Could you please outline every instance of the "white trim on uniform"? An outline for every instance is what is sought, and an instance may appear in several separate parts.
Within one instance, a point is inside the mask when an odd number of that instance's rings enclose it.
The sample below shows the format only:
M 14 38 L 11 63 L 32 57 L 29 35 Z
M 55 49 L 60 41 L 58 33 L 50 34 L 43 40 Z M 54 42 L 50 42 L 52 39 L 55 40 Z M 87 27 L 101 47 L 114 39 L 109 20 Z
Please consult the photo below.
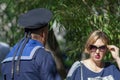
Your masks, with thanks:
M 40 46 L 35 46 L 32 50 L 30 54 L 30 56 L 21 56 L 21 59 L 28 60 L 32 59 L 33 55 L 35 54 L 36 50 L 40 48 L 45 48 Z M 12 61 L 13 57 L 9 57 L 5 59 L 1 62 L 4 63 L 2 62 Z M 17 57 L 16 55 L 15 60 L 17 60 L 18 56 Z

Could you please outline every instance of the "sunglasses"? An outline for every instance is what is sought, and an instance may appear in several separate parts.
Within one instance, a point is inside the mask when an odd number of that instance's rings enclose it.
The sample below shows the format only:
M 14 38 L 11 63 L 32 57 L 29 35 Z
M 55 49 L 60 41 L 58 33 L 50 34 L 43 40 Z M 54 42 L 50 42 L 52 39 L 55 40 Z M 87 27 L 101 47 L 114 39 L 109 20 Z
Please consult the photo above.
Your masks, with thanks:
M 95 52 L 96 52 L 96 51 L 98 48 L 100 52 L 102 52 L 106 51 L 107 48 L 106 45 L 103 45 L 98 47 L 94 45 L 90 45 L 89 47 L 90 51 Z

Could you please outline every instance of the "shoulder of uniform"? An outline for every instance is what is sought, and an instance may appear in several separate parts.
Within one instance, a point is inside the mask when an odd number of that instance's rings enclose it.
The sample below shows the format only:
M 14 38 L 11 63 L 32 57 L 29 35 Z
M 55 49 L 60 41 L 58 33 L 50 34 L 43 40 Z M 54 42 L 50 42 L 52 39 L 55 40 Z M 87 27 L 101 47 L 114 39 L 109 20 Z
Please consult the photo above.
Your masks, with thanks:
M 21 59 L 22 60 L 31 60 L 36 52 L 39 48 L 43 48 L 40 46 L 35 46 L 34 48 L 25 54 L 22 54 Z M 11 61 L 13 60 L 13 56 L 12 55 L 7 57 L 0 63 L 2 63 L 6 62 Z M 18 56 L 15 56 L 15 60 L 17 60 Z

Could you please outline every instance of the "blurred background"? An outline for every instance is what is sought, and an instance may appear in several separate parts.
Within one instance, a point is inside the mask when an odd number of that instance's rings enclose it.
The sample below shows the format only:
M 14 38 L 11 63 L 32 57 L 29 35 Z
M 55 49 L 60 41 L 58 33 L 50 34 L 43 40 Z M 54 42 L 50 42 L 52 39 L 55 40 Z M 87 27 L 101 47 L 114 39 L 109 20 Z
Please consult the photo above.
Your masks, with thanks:
M 90 32 L 98 29 L 103 31 L 109 36 L 110 40 L 110 44 L 114 44 L 120 48 L 120 0 L 0 0 L 0 61 L 2 61 L 13 45 L 23 37 L 24 33 L 22 29 L 18 27 L 17 20 L 19 16 L 23 13 L 27 12 L 29 10 L 36 8 L 40 8 L 42 7 L 50 9 L 53 13 L 54 15 L 52 20 L 50 24 L 51 26 L 49 32 L 49 36 L 46 47 L 47 48 L 52 52 L 54 56 L 53 56 L 57 65 L 57 68 L 63 79 L 65 79 L 67 73 L 74 61 L 79 60 L 86 58 L 85 54 L 82 54 L 84 49 L 84 45 Z M 114 62 L 110 54 L 108 54 L 105 58 L 104 60 L 108 60 Z

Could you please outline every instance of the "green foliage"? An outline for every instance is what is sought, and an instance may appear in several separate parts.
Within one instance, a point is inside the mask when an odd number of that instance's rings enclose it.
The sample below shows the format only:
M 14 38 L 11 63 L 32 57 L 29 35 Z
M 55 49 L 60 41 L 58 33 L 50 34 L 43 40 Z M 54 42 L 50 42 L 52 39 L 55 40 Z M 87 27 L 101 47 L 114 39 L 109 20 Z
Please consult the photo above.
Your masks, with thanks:
M 47 0 L 1 0 L 0 2 L 0 6 L 1 5 L 5 4 L 6 6 L 5 10 L 1 11 L 0 12 L 0 36 L 1 36 L 0 40 L 9 43 L 12 47 L 22 36 L 23 38 L 23 32 L 21 32 L 22 30 L 18 27 L 17 23 L 17 19 L 19 15 L 26 12 L 31 9 L 35 8 L 44 7 L 48 8 L 52 10 L 54 14 L 53 21 L 52 21 L 53 23 L 55 19 L 56 20 L 58 24 L 59 22 L 61 28 L 63 28 L 63 26 L 66 30 L 66 36 L 64 37 L 66 41 L 65 43 L 64 53 L 68 56 L 67 61 L 72 60 L 70 63 L 74 62 L 73 61 L 81 59 L 81 53 L 83 53 L 84 49 L 85 41 L 86 43 L 87 38 L 91 31 L 98 29 L 104 31 L 110 38 L 110 44 L 114 44 L 120 47 L 120 4 L 119 6 L 120 1 L 118 0 L 75 0 L 53 0 L 55 1 Z M 109 59 L 112 57 L 109 55 L 104 59 Z
M 71 5 L 65 4 L 66 3 L 62 4 L 65 6 L 63 12 L 61 12 L 62 17 L 63 16 L 61 20 L 60 19 L 61 24 L 64 24 L 65 29 L 66 27 L 67 33 L 65 37 L 66 39 L 66 52 L 72 59 L 73 60 L 77 60 L 81 57 L 77 54 L 83 53 L 84 45 L 87 39 L 87 38 L 91 31 L 98 29 L 104 31 L 110 38 L 110 44 L 114 44 L 120 47 L 120 33 L 119 16 L 119 11 L 120 13 L 119 7 L 120 7 L 117 1 L 112 1 L 104 0 L 106 1 L 101 0 L 97 1 L 89 1 L 85 0 L 87 1 L 83 1 L 75 2 L 76 1 L 71 2 Z M 108 55 L 108 58 L 110 58 L 110 55 Z

